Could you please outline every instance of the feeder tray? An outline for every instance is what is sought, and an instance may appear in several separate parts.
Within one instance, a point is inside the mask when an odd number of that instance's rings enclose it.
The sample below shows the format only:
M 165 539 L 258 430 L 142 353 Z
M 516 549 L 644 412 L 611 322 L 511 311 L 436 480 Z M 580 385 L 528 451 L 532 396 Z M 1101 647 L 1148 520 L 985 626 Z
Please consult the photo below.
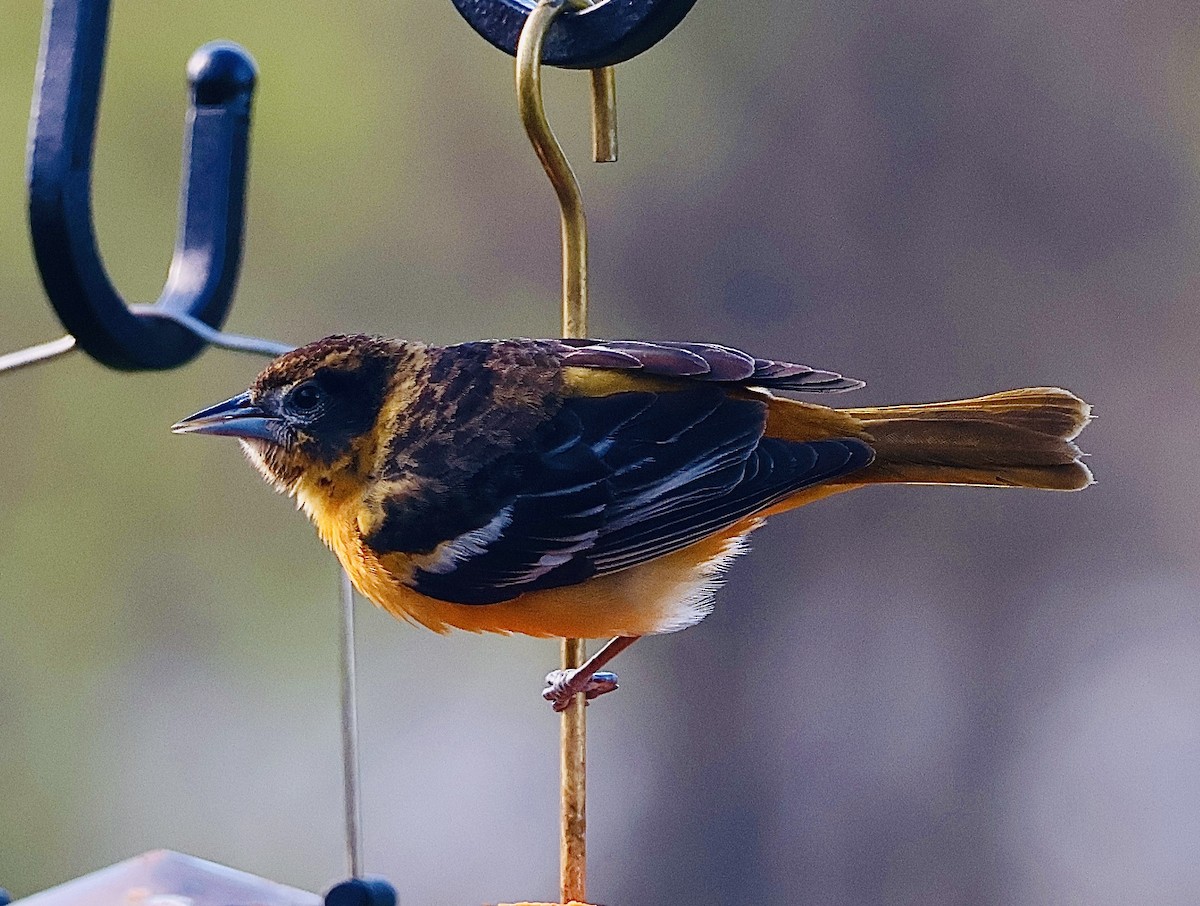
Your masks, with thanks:
M 167 850 L 152 851 L 17 901 L 23 906 L 321 906 L 323 900 L 320 896 L 198 858 Z

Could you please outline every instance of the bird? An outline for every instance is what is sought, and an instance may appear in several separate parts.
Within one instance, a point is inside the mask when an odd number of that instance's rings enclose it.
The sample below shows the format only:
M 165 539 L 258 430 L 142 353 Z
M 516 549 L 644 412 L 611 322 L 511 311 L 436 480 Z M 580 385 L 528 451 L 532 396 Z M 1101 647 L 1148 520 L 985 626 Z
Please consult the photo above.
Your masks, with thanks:
M 782 395 L 792 391 L 826 396 L 865 386 L 835 372 L 759 357 L 716 343 L 577 339 L 500 339 L 441 346 L 378 336 L 336 334 L 295 349 L 268 363 L 247 391 L 175 423 L 174 432 L 236 437 L 265 480 L 298 503 L 363 595 L 396 617 L 436 630 L 612 639 L 578 669 L 551 672 L 543 695 L 560 712 L 581 692 L 589 699 L 615 689 L 615 675 L 600 669 L 640 637 L 684 629 L 706 617 L 727 568 L 747 548 L 746 537 L 772 516 L 827 497 L 874 484 L 976 485 L 1074 491 L 1094 481 L 1074 440 L 1092 416 L 1088 403 L 1058 387 L 1029 387 L 943 403 L 839 409 Z

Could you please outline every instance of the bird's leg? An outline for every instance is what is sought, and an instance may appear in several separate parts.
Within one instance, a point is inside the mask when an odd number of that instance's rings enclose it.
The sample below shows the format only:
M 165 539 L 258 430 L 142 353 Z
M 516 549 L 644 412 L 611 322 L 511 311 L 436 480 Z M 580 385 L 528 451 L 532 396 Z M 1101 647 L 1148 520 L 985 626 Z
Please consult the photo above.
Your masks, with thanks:
M 543 693 L 543 698 L 551 702 L 554 710 L 560 712 L 566 710 L 576 694 L 583 692 L 588 700 L 615 690 L 617 686 L 617 676 L 612 673 L 599 673 L 600 669 L 617 655 L 635 642 L 641 636 L 618 636 L 607 643 L 578 668 L 567 670 L 554 670 L 546 676 L 548 687 Z

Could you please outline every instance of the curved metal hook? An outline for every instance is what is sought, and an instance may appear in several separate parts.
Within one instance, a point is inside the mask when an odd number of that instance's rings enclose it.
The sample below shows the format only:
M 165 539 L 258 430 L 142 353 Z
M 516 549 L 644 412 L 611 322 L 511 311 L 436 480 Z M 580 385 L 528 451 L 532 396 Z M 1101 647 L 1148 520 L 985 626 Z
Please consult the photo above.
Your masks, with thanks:
M 564 15 L 546 34 L 543 63 L 563 68 L 591 69 L 618 64 L 644 52 L 663 38 L 678 25 L 695 4 L 696 0 L 602 0 L 591 7 Z M 477 32 L 494 46 L 514 56 L 522 30 L 536 3 L 528 0 L 451 0 L 459 12 Z
M 560 208 L 562 255 L 562 304 L 564 337 L 585 337 L 587 333 L 587 255 L 588 243 L 586 217 L 577 178 L 551 128 L 545 112 L 541 86 L 541 67 L 545 39 L 555 19 L 562 11 L 565 0 L 541 0 L 530 16 L 518 43 L 515 72 L 519 114 L 532 145 L 557 194 Z
M 32 242 L 43 285 L 61 321 L 83 350 L 107 366 L 127 370 L 156 370 L 177 367 L 194 358 L 205 346 L 202 339 L 170 318 L 132 312 L 111 283 L 98 253 L 91 208 L 91 163 L 108 25 L 109 0 L 47 0 L 33 105 L 28 159 L 29 213 Z M 185 173 L 179 231 L 166 285 L 155 307 L 166 313 L 185 314 L 219 329 L 231 303 L 241 259 L 251 100 L 257 67 L 247 52 L 232 43 L 214 42 L 201 47 L 187 63 L 191 95 L 184 146 Z

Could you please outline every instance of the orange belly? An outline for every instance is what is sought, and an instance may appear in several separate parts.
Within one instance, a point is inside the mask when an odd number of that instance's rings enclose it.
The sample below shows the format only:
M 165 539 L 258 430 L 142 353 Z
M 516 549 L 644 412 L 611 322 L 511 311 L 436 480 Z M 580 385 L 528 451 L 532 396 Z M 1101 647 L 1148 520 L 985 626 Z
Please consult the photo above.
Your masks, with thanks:
M 510 601 L 484 605 L 455 604 L 421 595 L 405 585 L 402 578 L 412 574 L 412 559 L 402 554 L 379 555 L 365 546 L 353 520 L 342 520 L 326 538 L 360 592 L 393 615 L 444 633 L 451 627 L 476 632 L 517 633 L 542 637 L 602 638 L 621 635 L 634 636 L 675 631 L 697 623 L 711 610 L 711 600 L 726 566 L 744 548 L 743 538 L 762 521 L 750 517 L 720 533 L 674 553 L 622 571 L 594 578 L 575 586 L 530 592 Z

